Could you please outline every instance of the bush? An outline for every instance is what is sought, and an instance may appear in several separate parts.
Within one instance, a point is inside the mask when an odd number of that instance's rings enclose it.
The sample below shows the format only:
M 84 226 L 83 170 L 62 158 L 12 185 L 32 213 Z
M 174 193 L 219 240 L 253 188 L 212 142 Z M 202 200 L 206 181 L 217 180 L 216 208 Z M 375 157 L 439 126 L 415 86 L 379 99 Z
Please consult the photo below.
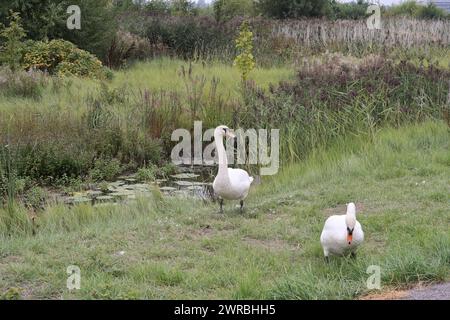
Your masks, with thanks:
M 294 1 L 290 0 L 260 0 L 257 5 L 262 14 L 269 17 L 280 19 L 292 18 L 307 17 L 318 17 L 325 16 L 329 12 L 329 8 L 330 0 L 298 0 Z
M 441 19 L 450 17 L 445 11 L 437 7 L 431 3 L 427 5 L 420 5 L 415 1 L 407 1 L 399 5 L 394 6 L 387 11 L 387 15 L 394 16 L 407 16 L 422 19 Z
M 363 0 L 359 0 L 356 2 L 346 3 L 332 2 L 332 8 L 330 12 L 330 18 L 337 19 L 353 19 L 353 20 L 365 18 L 367 15 L 367 8 L 369 7 L 369 3 Z
M 155 165 L 149 165 L 151 166 L 144 167 L 139 169 L 136 175 L 136 177 L 139 181 L 144 182 L 150 182 L 155 180 L 157 175 L 158 169 Z
M 23 203 L 24 201 L 25 206 L 34 210 L 38 210 L 44 207 L 48 197 L 48 194 L 46 190 L 38 186 L 34 186 L 27 190 L 24 196 Z
M 157 43 L 153 46 L 148 39 L 138 36 L 128 32 L 119 31 L 113 40 L 107 54 L 106 63 L 109 68 L 118 68 L 129 62 L 136 60 L 144 60 L 147 58 L 163 55 L 165 52 L 165 46 Z
M 103 181 L 111 181 L 121 173 L 121 162 L 115 159 L 108 160 L 110 159 L 99 159 L 95 161 L 94 167 L 91 170 L 89 175 L 92 180 L 96 182 Z
M 215 18 L 217 22 L 223 22 L 228 21 L 232 19 L 237 16 L 254 16 L 255 12 L 254 4 L 252 0 L 216 0 L 213 5 Z
M 79 49 L 73 44 L 67 41 L 61 40 L 53 40 L 48 42 L 29 42 L 25 50 L 22 65 L 26 70 L 32 69 L 36 69 L 47 72 L 53 75 L 67 76 L 71 75 L 103 79 L 107 77 L 107 72 L 100 61 L 93 55 L 83 50 Z

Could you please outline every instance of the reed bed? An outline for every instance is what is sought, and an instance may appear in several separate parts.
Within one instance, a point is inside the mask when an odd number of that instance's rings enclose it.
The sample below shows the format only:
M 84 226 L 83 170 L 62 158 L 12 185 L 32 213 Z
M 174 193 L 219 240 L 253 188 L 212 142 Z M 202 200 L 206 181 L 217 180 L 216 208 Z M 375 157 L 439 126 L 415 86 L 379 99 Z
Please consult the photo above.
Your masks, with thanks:
M 296 43 L 301 46 L 312 47 L 319 45 L 326 47 L 338 45 L 342 47 L 352 48 L 356 44 L 363 44 L 370 47 L 375 45 L 384 48 L 402 48 L 409 49 L 415 47 L 448 47 L 450 44 L 450 20 L 422 20 L 403 18 L 388 18 L 382 20 L 382 25 L 380 30 L 369 30 L 365 20 L 345 20 L 329 21 L 321 19 L 295 20 L 277 22 L 273 22 L 272 33 L 272 37 L 284 37 L 288 39 L 294 39 Z

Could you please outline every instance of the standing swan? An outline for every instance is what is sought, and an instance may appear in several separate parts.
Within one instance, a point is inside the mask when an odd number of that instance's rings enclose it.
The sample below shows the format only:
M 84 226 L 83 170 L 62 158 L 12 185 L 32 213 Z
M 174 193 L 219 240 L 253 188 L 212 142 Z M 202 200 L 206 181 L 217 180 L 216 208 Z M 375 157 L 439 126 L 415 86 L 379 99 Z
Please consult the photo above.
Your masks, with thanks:
M 243 211 L 244 201 L 248 194 L 253 179 L 245 170 L 239 169 L 228 168 L 228 164 L 227 157 L 223 142 L 223 138 L 227 136 L 232 138 L 236 137 L 232 130 L 225 126 L 221 125 L 215 129 L 214 136 L 219 162 L 219 168 L 218 173 L 213 183 L 213 187 L 215 194 L 219 196 L 220 212 L 223 213 L 223 200 L 240 200 L 240 210 Z
M 329 217 L 326 221 L 320 238 L 326 260 L 328 261 L 329 254 L 338 255 L 343 255 L 350 252 L 353 257 L 357 256 L 355 252 L 357 248 L 364 241 L 364 234 L 360 223 L 356 219 L 356 207 L 354 203 L 349 203 L 347 206 L 347 211 L 346 215 L 336 215 Z

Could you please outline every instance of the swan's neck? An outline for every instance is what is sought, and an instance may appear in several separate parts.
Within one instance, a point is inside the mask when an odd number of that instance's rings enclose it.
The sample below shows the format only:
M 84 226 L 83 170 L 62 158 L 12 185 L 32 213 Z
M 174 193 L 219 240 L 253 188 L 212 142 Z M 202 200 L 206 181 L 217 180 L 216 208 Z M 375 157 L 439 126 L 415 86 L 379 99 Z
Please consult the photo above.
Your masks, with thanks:
M 351 228 L 354 228 L 356 224 L 356 215 L 355 211 L 349 210 L 348 210 L 345 218 L 347 226 Z
M 228 179 L 228 164 L 226 151 L 223 143 L 223 139 L 221 135 L 215 134 L 215 138 L 216 148 L 218 155 L 219 163 L 219 167 L 218 176 L 224 178 Z

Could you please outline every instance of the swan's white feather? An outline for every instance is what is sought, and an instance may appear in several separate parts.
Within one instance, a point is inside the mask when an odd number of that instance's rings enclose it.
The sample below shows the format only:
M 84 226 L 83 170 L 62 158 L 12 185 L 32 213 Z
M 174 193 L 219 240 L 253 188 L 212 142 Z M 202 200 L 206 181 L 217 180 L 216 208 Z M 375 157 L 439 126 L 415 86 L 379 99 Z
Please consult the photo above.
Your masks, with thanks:
M 328 218 L 325 223 L 321 236 L 320 240 L 326 257 L 330 254 L 335 255 L 341 255 L 345 254 L 349 252 L 354 252 L 359 245 L 364 241 L 364 234 L 360 223 L 356 220 L 355 228 L 353 232 L 353 239 L 350 245 L 347 241 L 347 232 L 346 215 L 335 215 Z
M 243 200 L 247 197 L 251 184 L 253 180 L 245 170 L 239 169 L 228 168 L 229 183 L 226 181 L 222 182 L 218 176 L 213 183 L 213 187 L 217 195 L 226 200 Z

